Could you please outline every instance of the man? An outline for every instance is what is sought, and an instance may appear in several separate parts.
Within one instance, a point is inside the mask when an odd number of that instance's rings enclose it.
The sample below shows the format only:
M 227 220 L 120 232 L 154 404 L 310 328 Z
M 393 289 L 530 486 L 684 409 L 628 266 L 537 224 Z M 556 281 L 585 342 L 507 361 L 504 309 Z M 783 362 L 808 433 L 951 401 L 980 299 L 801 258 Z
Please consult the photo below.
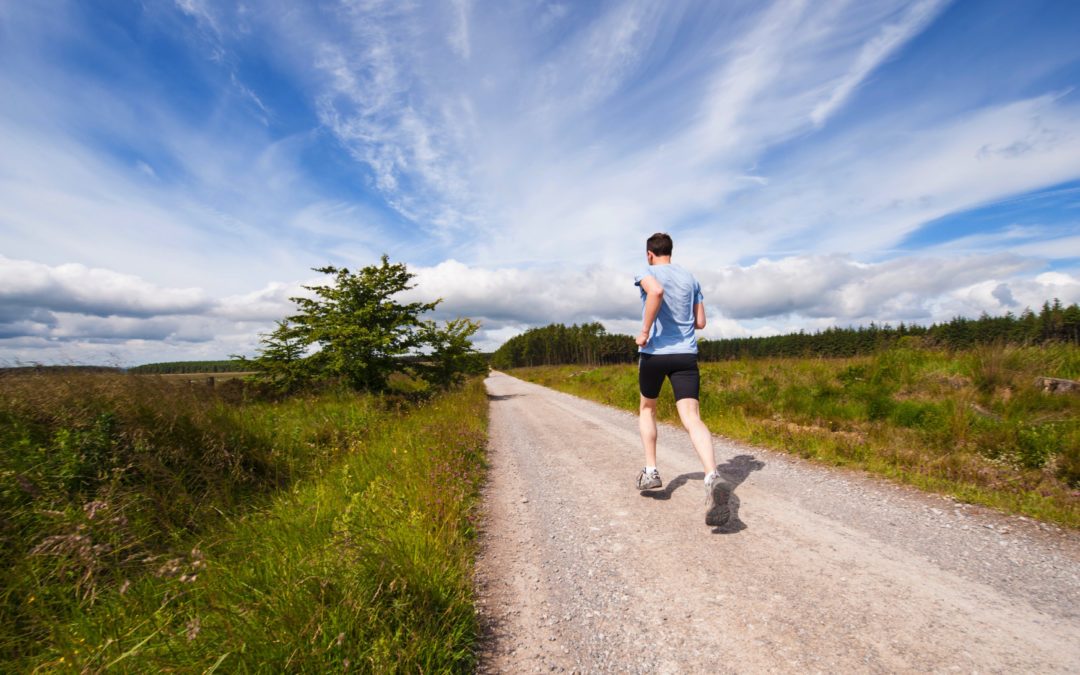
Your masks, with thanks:
M 680 418 L 704 467 L 706 494 L 706 525 L 721 526 L 730 518 L 729 503 L 732 486 L 717 472 L 711 434 L 700 418 L 699 399 L 700 384 L 695 329 L 703 329 L 706 324 L 705 310 L 700 286 L 689 271 L 671 262 L 673 243 L 669 234 L 657 233 L 647 239 L 646 252 L 649 268 L 635 277 L 635 285 L 639 286 L 643 305 L 643 328 L 635 340 L 639 348 L 640 432 L 645 452 L 645 466 L 638 475 L 637 486 L 640 491 L 663 486 L 657 469 L 656 454 L 657 431 L 656 416 L 657 402 L 665 377 L 670 380 Z

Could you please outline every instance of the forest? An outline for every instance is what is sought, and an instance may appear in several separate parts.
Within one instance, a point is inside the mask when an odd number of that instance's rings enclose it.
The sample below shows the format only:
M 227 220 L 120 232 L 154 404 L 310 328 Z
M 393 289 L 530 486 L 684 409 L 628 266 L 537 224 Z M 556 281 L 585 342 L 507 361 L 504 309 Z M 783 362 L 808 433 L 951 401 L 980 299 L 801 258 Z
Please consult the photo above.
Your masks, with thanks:
M 210 373 L 241 372 L 251 368 L 239 360 L 231 359 L 229 360 L 194 361 L 167 362 L 144 364 L 128 369 L 128 373 L 139 374 Z
M 956 317 L 949 321 L 928 326 L 901 323 L 895 326 L 888 324 L 853 327 L 836 327 L 811 333 L 803 332 L 775 336 L 699 340 L 699 357 L 703 362 L 747 358 L 780 357 L 848 357 L 871 354 L 897 345 L 935 349 L 962 350 L 987 344 L 1037 345 L 1051 343 L 1080 344 L 1080 307 L 1075 303 L 1065 306 L 1055 298 L 1043 304 L 1038 313 L 1028 308 L 1018 315 L 1009 312 L 1002 316 L 983 315 L 977 318 Z M 506 368 L 564 364 L 594 365 L 633 362 L 637 357 L 637 347 L 631 336 L 608 333 L 599 322 L 576 325 L 554 324 L 529 330 L 507 341 L 492 355 L 491 364 L 497 368 Z

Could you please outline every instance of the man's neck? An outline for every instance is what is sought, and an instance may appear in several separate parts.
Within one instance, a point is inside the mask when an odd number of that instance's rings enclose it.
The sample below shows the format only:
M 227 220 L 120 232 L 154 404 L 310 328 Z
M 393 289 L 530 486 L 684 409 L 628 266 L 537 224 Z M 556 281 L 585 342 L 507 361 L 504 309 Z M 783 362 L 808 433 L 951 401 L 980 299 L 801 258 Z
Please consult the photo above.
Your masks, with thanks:
M 651 265 L 664 265 L 671 264 L 671 256 L 656 256 L 654 255 L 652 260 Z

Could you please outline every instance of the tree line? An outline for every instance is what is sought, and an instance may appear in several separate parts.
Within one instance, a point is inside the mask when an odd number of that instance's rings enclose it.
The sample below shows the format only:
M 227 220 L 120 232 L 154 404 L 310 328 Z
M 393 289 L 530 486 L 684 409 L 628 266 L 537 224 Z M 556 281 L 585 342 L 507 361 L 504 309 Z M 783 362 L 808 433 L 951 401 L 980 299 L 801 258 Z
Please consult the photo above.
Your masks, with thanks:
M 1045 302 L 1038 313 L 1028 308 L 1018 315 L 1009 312 L 1002 316 L 990 316 L 984 313 L 978 318 L 957 317 L 947 322 L 925 326 L 901 323 L 896 326 L 872 323 L 868 326 L 831 328 L 811 333 L 803 332 L 765 337 L 728 338 L 716 340 L 699 339 L 699 358 L 704 361 L 773 357 L 845 357 L 869 354 L 901 344 L 935 349 L 962 350 L 983 344 L 1004 343 L 1033 345 L 1055 342 L 1080 344 L 1080 307 L 1076 303 L 1066 306 L 1056 299 Z M 634 362 L 639 349 L 631 336 L 607 333 L 599 322 L 579 325 L 554 324 L 529 330 L 507 341 L 492 355 L 491 364 L 498 368 L 577 363 L 585 365 Z
M 163 374 L 186 373 L 209 373 L 236 372 L 250 370 L 249 366 L 238 360 L 212 360 L 208 361 L 192 361 L 166 362 L 145 364 L 129 368 L 127 372 L 137 374 Z
M 629 336 L 608 333 L 599 322 L 576 325 L 555 324 L 531 329 L 509 340 L 491 355 L 492 367 L 504 368 L 572 363 L 595 365 L 630 362 L 636 358 L 637 346 Z

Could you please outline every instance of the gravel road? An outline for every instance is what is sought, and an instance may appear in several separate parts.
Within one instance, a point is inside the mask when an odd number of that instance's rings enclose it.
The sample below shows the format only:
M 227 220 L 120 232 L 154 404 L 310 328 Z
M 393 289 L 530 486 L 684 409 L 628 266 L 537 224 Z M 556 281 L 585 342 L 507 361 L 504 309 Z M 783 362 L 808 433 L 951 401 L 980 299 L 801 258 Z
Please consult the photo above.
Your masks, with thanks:
M 643 495 L 632 486 L 642 459 L 635 416 L 494 372 L 487 382 L 491 407 L 488 484 L 476 585 L 486 635 L 481 654 L 481 672 L 1067 672 L 1080 673 L 1080 534 L 962 504 L 855 473 L 817 466 L 795 458 L 714 437 L 721 469 L 735 484 L 732 521 L 720 529 L 703 525 L 703 474 L 684 430 L 661 425 L 658 453 L 664 489 Z

